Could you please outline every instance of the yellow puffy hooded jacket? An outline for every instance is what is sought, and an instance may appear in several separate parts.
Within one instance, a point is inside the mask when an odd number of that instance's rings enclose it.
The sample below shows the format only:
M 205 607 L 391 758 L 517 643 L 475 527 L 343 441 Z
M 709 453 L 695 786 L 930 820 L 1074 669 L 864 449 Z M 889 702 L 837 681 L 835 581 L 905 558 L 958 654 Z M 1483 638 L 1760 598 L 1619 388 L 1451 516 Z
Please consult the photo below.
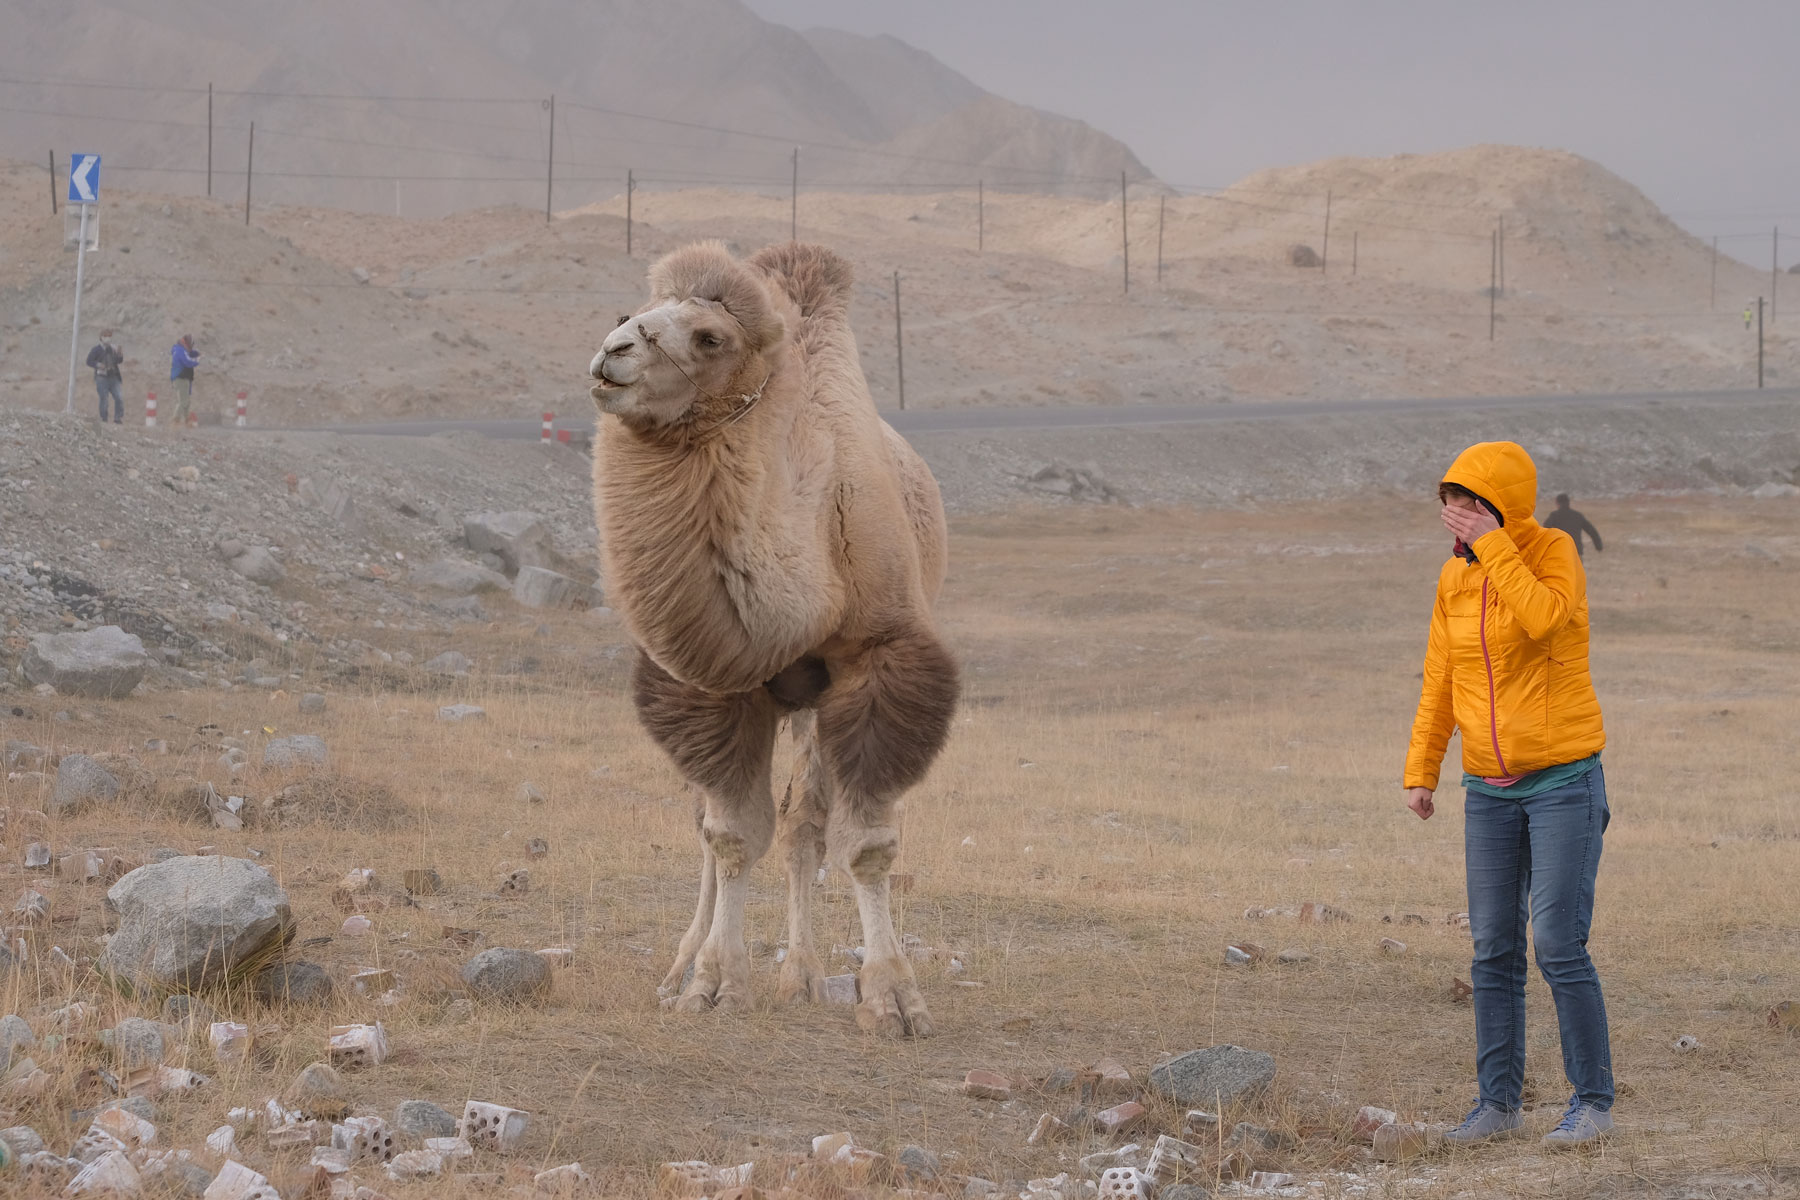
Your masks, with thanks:
M 1575 543 L 1566 533 L 1541 527 L 1534 519 L 1537 485 L 1535 466 L 1523 448 L 1510 442 L 1488 442 L 1464 450 L 1443 478 L 1489 502 L 1503 516 L 1503 527 L 1478 538 L 1472 547 L 1477 563 L 1453 555 L 1440 572 L 1424 665 L 1422 690 L 1405 767 L 1404 787 L 1436 788 L 1451 731 L 1461 730 L 1464 772 L 1483 777 L 1519 776 L 1590 757 L 1605 747 L 1603 720 L 1589 672 L 1589 621 L 1585 575 Z

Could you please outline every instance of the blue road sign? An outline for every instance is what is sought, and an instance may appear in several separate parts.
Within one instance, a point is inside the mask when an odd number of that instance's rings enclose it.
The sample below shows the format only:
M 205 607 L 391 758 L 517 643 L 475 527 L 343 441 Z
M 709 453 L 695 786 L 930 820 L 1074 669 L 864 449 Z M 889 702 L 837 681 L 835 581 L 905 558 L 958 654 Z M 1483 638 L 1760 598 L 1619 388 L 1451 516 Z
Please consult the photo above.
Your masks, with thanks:
M 68 202 L 72 204 L 87 204 L 96 203 L 100 185 L 100 155 L 75 153 L 70 155 L 70 169 L 68 195 Z

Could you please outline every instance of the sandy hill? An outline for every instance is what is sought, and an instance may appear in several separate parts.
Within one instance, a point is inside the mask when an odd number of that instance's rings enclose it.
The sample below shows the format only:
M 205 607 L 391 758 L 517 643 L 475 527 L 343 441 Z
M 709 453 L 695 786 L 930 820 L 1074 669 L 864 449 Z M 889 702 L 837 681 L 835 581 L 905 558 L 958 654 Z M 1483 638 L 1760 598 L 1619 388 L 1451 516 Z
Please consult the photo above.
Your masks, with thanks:
M 223 6 L 192 0 L 26 0 L 11 11 L 0 47 L 0 155 L 35 161 L 48 149 L 104 151 L 111 182 L 172 193 L 206 194 L 208 85 L 213 84 L 213 195 L 241 197 L 252 121 L 256 122 L 255 193 L 265 200 L 423 215 L 498 204 L 542 206 L 550 135 L 549 95 L 555 94 L 556 207 L 573 207 L 619 191 L 628 168 L 651 190 L 709 182 L 786 187 L 797 144 L 803 186 L 860 187 L 965 181 L 1080 193 L 1104 187 L 1122 169 L 1138 180 L 1150 174 L 1125 145 L 1079 122 L 1005 102 L 905 42 L 826 31 L 800 32 L 759 18 L 738 0 L 662 0 L 654 6 L 620 0 L 324 0 L 301 6 L 258 0 Z
M 1483 147 L 1393 160 L 1340 160 L 1257 175 L 1216 196 L 1167 197 L 1151 186 L 1131 192 L 1132 293 L 1125 297 L 1118 202 L 988 192 L 982 212 L 986 245 L 977 250 L 978 198 L 971 189 L 904 195 L 825 191 L 801 196 L 800 235 L 845 252 L 859 273 L 851 314 L 877 403 L 898 403 L 892 276 L 903 275 L 908 406 L 1083 404 L 1736 387 L 1755 384 L 1755 338 L 1738 316 L 1745 297 L 1768 291 L 1767 274 L 1722 257 L 1714 289 L 1710 248 L 1676 229 L 1630 185 L 1591 163 L 1556 152 Z M 556 214 L 502 206 L 425 219 L 282 204 L 256 207 L 249 227 L 233 204 L 143 193 L 114 192 L 106 210 L 102 251 L 90 260 L 83 336 L 113 323 L 134 355 L 126 390 L 134 405 L 165 369 L 166 346 L 184 328 L 207 350 L 202 411 L 227 414 L 234 391 L 248 389 L 259 423 L 304 423 L 383 416 L 588 414 L 584 368 L 615 316 L 636 307 L 649 259 L 690 240 L 719 236 L 745 252 L 789 236 L 787 197 L 694 187 L 635 197 L 632 256 L 626 256 L 623 196 Z M 43 166 L 0 167 L 0 403 L 59 408 L 65 395 L 72 271 L 61 219 L 48 214 Z M 1508 273 L 1489 341 L 1490 231 L 1505 217 Z M 1325 191 L 1331 190 L 1333 229 L 1328 270 L 1290 265 L 1293 245 L 1322 249 Z M 1772 315 L 1765 358 L 1771 381 L 1785 380 L 1795 348 Z

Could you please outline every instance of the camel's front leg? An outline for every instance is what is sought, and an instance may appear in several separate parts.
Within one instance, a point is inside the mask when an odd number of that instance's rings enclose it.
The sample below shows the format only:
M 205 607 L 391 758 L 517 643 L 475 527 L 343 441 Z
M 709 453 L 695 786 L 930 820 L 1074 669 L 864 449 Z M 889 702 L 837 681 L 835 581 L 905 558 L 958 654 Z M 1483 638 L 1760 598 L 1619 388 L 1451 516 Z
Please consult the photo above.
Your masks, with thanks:
M 718 697 L 681 683 L 641 654 L 634 675 L 634 695 L 641 723 L 706 797 L 700 831 L 704 844 L 700 906 L 664 987 L 682 987 L 672 1007 L 685 1013 L 717 1008 L 741 1012 L 751 1005 L 749 962 L 744 936 L 744 915 L 749 871 L 769 847 L 776 821 L 769 777 L 778 710 L 765 691 Z M 683 988 L 681 983 L 691 949 L 693 975 Z
M 954 662 L 929 630 L 913 630 L 869 647 L 841 666 L 833 664 L 833 686 L 819 709 L 819 737 L 833 779 L 826 846 L 831 862 L 851 876 L 863 927 L 866 957 L 859 979 L 858 1023 L 864 1030 L 891 1036 L 929 1036 L 934 1029 L 911 964 L 895 932 L 891 917 L 889 875 L 899 851 L 898 812 L 900 794 L 920 780 L 946 739 L 959 684 Z
M 778 1002 L 785 1004 L 824 1001 L 824 971 L 814 943 L 810 902 L 821 857 L 828 807 L 828 775 L 819 749 L 814 712 L 801 710 L 790 717 L 795 744 L 794 778 L 780 807 L 781 840 L 784 845 L 788 879 L 788 945 L 777 994 Z
M 697 909 L 690 925 L 680 942 L 674 963 L 658 988 L 658 994 L 666 999 L 672 998 L 682 990 L 689 971 L 694 965 L 701 946 L 709 934 L 712 924 L 718 888 L 714 853 L 703 835 L 700 839 L 703 853 Z

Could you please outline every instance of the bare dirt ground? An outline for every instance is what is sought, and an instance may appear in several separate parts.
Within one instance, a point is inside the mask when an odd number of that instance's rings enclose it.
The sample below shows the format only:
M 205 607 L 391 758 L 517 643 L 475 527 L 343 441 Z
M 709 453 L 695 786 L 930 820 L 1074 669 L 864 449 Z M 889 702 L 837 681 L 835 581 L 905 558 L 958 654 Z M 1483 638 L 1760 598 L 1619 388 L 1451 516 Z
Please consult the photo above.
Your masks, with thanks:
M 1597 682 L 1608 717 L 1612 812 L 1593 941 L 1612 1016 L 1622 1134 L 1602 1153 L 1548 1158 L 1533 1142 L 1385 1167 L 1347 1136 L 1349 1114 L 1367 1102 L 1436 1122 L 1459 1117 L 1472 1092 L 1472 1013 L 1450 995 L 1468 960 L 1467 936 L 1443 919 L 1464 908 L 1458 804 L 1423 826 L 1401 808 L 1397 781 L 1433 576 L 1444 552 L 1430 505 L 1382 498 L 1212 513 L 1072 507 L 959 518 L 942 621 L 967 670 L 956 737 L 906 812 L 902 930 L 964 960 L 958 975 L 940 957 L 920 971 L 941 1035 L 906 1045 L 865 1040 L 845 1009 L 770 1009 L 784 902 L 773 862 L 754 874 L 750 923 L 761 1007 L 747 1018 L 685 1018 L 659 1012 L 653 988 L 690 913 L 696 860 L 690 797 L 636 728 L 623 688 L 628 659 L 618 628 L 595 614 L 499 612 L 486 626 L 373 632 L 353 610 L 316 617 L 334 641 L 362 636 L 423 657 L 454 646 L 475 661 L 466 680 L 373 663 L 347 677 L 296 642 L 284 667 L 300 677 L 276 694 L 165 687 L 117 704 L 12 696 L 0 732 L 57 750 L 130 751 L 167 787 L 217 777 L 218 738 L 320 733 L 356 816 L 226 833 L 139 806 L 99 810 L 49 826 L 57 853 L 88 846 L 258 854 L 289 890 L 311 955 L 341 984 L 328 1009 L 261 1010 L 221 997 L 222 1013 L 282 1025 L 267 1063 L 219 1068 L 199 1040 L 187 1052 L 215 1087 L 157 1103 L 166 1142 L 194 1147 L 232 1105 L 260 1103 L 318 1055 L 329 1024 L 380 1017 L 397 1049 L 388 1064 L 350 1077 L 355 1102 L 385 1114 L 402 1098 L 495 1100 L 534 1112 L 520 1165 L 583 1161 L 613 1196 L 649 1194 L 657 1162 L 691 1158 L 770 1165 L 838 1129 L 886 1152 L 914 1142 L 943 1155 L 947 1171 L 1008 1183 L 1074 1170 L 1079 1146 L 1026 1147 L 1037 1115 L 1075 1103 L 1027 1084 L 1010 1103 L 962 1098 L 956 1084 L 978 1066 L 1034 1079 L 1116 1055 L 1139 1081 L 1159 1057 L 1224 1041 L 1271 1051 L 1279 1065 L 1273 1095 L 1244 1114 L 1298 1139 L 1256 1166 L 1293 1173 L 1302 1196 L 1768 1196 L 1800 1192 L 1791 1132 L 1800 1122 L 1800 1041 L 1764 1023 L 1770 1004 L 1800 995 L 1792 868 L 1800 826 L 1787 747 L 1800 705 L 1800 613 L 1791 578 L 1800 549 L 1789 504 L 1681 495 L 1586 503 L 1608 549 L 1589 558 Z M 32 962 L 0 984 L 0 1007 L 33 1018 L 82 997 L 105 1025 L 143 1009 L 48 956 L 54 943 L 85 964 L 105 927 L 100 886 L 24 875 L 12 835 L 3 873 L 51 892 L 51 921 L 27 932 Z M 457 1006 L 448 976 L 472 951 L 445 944 L 444 927 L 478 930 L 487 945 L 574 948 L 546 1004 L 520 1009 Z M 1549 997 L 1535 976 L 1529 986 L 1532 1129 L 1551 1124 L 1565 1094 Z M 14 1115 L 60 1145 L 74 1136 L 82 1066 L 101 1057 L 77 1037 L 54 1055 L 55 1088 Z M 329 892 L 351 867 L 373 868 L 390 903 L 367 936 L 345 937 Z M 822 945 L 859 941 L 853 905 L 835 877 L 819 887 Z M 353 966 L 395 966 L 405 998 L 381 1008 L 341 987 Z M 1354 919 L 1320 927 L 1244 911 L 1314 900 L 1343 907 Z M 1248 939 L 1311 961 L 1235 969 L 1221 958 L 1226 940 Z M 445 893 L 407 905 L 399 877 L 419 865 L 441 871 Z M 305 1152 L 270 1153 L 247 1137 L 239 1156 L 284 1178 Z M 461 1184 L 404 1185 L 367 1179 L 390 1197 L 459 1195 Z M 482 724 L 440 724 L 438 704 L 483 704 Z M 253 770 L 231 789 L 261 796 L 287 780 Z M 324 713 L 302 717 L 295 696 L 316 686 L 330 694 Z M 530 868 L 526 895 L 497 895 L 502 872 Z M 0 800 L 18 814 L 43 798 L 12 782 Z M 1155 1103 L 1152 1132 L 1179 1132 L 1180 1111 Z M 527 779 L 548 797 L 541 805 L 517 797 Z M 527 859 L 529 837 L 547 839 L 547 857 Z
M 1443 154 L 1336 160 L 1260 173 L 1214 196 L 1172 196 L 1138 187 L 1129 204 L 1131 291 L 1124 294 L 1125 234 L 1116 203 L 968 189 L 911 195 L 802 192 L 797 231 L 850 257 L 860 277 L 852 315 L 873 393 L 883 407 L 898 403 L 893 277 L 901 276 L 908 406 L 1255 402 L 1260 399 L 1596 392 L 1754 387 L 1757 340 L 1740 315 L 1746 302 L 1771 291 L 1770 276 L 1731 257 L 1749 244 L 1727 244 L 1714 272 L 1709 247 L 1671 223 L 1632 186 L 1594 164 L 1564 153 L 1485 145 Z M 287 425 L 392 417 L 589 411 L 582 374 L 602 335 L 640 300 L 648 261 L 690 240 L 720 237 L 745 254 L 791 235 L 788 197 L 721 190 L 639 191 L 632 199 L 632 255 L 626 256 L 626 197 L 545 217 L 524 207 L 474 209 L 433 220 L 258 203 L 247 225 L 236 202 L 107 188 L 100 251 L 88 262 L 82 352 L 102 325 L 116 326 L 128 356 L 125 391 L 134 416 L 167 375 L 168 345 L 189 331 L 205 354 L 195 397 L 207 420 L 229 417 L 236 391 L 247 390 L 254 421 Z M 73 265 L 39 165 L 0 164 L 0 405 L 60 409 L 66 390 Z M 1797 344 L 1771 308 L 1764 371 L 1771 385 L 1791 380 Z M 1490 332 L 1491 237 L 1505 224 L 1504 285 Z M 1291 265 L 1294 246 L 1328 254 L 1321 268 Z M 1334 196 L 1329 248 L 1323 210 Z

